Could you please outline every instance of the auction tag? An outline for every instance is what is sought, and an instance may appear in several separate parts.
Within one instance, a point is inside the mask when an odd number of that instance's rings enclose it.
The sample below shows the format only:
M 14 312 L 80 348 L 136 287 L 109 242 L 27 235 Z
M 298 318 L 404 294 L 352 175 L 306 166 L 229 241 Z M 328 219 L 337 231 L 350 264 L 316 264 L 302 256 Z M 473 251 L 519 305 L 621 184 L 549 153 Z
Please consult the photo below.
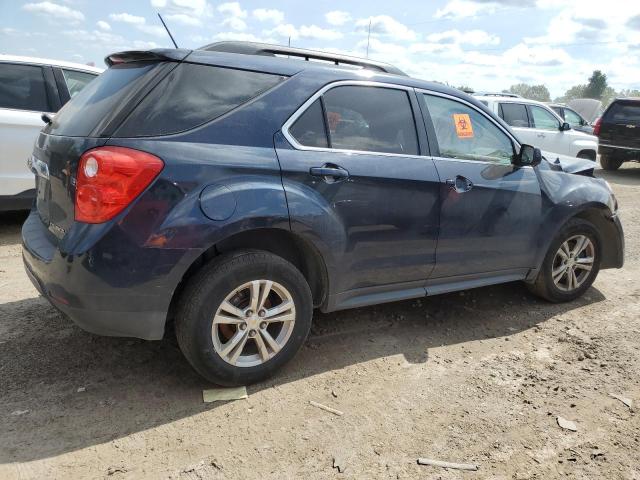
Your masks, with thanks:
M 469 114 L 453 114 L 454 122 L 456 130 L 457 136 L 460 138 L 473 138 L 474 136 L 472 124 L 470 119 Z

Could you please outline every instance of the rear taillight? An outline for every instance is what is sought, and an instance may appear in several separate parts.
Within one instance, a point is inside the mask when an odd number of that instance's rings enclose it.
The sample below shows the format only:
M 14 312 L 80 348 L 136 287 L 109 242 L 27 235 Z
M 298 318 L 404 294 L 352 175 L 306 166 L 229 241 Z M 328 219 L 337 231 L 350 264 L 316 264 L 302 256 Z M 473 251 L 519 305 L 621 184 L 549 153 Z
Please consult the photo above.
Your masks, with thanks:
M 595 136 L 599 136 L 601 128 L 602 118 L 603 117 L 599 117 L 595 122 L 594 124 L 594 128 L 593 133 Z
M 145 152 L 123 147 L 108 146 L 95 148 L 87 151 L 80 158 L 77 175 L 75 207 L 75 221 L 90 223 L 102 223 L 111 219 L 125 208 L 152 182 L 164 167 L 164 163 L 160 158 Z

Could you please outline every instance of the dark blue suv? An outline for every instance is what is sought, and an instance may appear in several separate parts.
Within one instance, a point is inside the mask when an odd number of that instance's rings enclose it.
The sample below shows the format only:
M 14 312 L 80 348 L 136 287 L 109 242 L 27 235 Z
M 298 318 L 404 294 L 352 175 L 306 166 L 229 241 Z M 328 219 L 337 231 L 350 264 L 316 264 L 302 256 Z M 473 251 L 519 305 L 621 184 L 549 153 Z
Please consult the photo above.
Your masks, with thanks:
M 23 228 L 24 260 L 27 273 L 42 295 L 84 329 L 102 335 L 161 339 L 169 322 L 174 322 L 179 345 L 194 368 L 207 379 L 222 385 L 247 384 L 265 379 L 296 354 L 310 330 L 313 308 L 329 311 L 425 296 L 511 281 L 523 281 L 537 294 L 551 301 L 572 301 L 590 287 L 600 269 L 622 267 L 624 244 L 615 198 L 605 180 L 593 178 L 593 162 L 567 158 L 542 158 L 540 150 L 520 143 L 508 126 L 472 97 L 443 85 L 412 79 L 393 67 L 359 59 L 256 44 L 222 43 L 191 51 L 177 49 L 118 53 L 107 58 L 108 69 L 72 100 L 42 130 L 29 163 L 37 178 L 37 201 Z

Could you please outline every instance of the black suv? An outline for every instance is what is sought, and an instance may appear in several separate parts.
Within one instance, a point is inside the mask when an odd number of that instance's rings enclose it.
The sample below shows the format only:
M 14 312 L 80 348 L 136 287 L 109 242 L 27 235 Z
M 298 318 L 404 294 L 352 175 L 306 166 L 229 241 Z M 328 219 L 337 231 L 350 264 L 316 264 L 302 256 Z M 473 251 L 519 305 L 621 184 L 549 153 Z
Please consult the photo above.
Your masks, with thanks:
M 597 121 L 593 133 L 599 137 L 599 150 L 601 166 L 606 170 L 617 170 L 625 161 L 640 160 L 640 98 L 622 98 L 614 101 Z

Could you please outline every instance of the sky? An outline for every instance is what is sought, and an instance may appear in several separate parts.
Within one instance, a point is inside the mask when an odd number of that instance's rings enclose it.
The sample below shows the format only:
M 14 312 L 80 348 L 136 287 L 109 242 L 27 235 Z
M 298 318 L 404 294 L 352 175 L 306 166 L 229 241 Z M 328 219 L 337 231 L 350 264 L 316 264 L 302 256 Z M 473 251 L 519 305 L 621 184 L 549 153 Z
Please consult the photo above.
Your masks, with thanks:
M 560 96 L 573 85 L 585 83 L 593 70 L 600 69 L 607 75 L 610 85 L 617 90 L 640 88 L 640 0 L 394 0 L 344 1 L 245 0 L 237 2 L 206 0 L 21 0 L 0 0 L 0 53 L 57 59 L 103 66 L 106 54 L 129 49 L 147 49 L 173 46 L 155 14 L 161 12 L 180 48 L 196 48 L 219 40 L 241 40 L 258 41 L 338 52 L 364 57 L 369 49 L 369 58 L 392 63 L 416 78 L 439 81 L 455 86 L 469 86 L 478 91 L 500 91 L 516 83 L 545 84 L 553 97 Z

